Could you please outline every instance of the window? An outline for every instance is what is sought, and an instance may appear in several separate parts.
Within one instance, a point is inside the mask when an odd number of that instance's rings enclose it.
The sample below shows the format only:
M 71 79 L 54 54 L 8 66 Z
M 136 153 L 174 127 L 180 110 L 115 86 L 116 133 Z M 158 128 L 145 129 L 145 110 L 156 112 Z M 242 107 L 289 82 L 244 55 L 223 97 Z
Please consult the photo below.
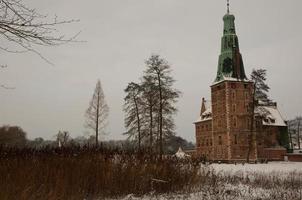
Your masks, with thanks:
M 237 144 L 238 143 L 237 139 L 237 135 L 235 133 L 234 138 L 234 144 Z
M 247 128 L 249 129 L 251 125 L 250 120 L 250 118 L 247 118 Z
M 236 104 L 233 104 L 232 107 L 232 112 L 236 112 Z
M 250 108 L 249 110 L 249 104 L 247 103 L 245 104 L 246 112 L 249 112 Z
M 245 92 L 245 98 L 246 100 L 250 97 L 249 96 L 248 92 Z
M 222 137 L 220 136 L 219 135 L 218 140 L 219 145 L 222 145 Z
M 237 119 L 234 115 L 233 120 L 233 127 L 236 127 L 237 125 Z
M 247 89 L 248 88 L 248 84 L 244 84 L 244 88 Z
M 235 99 L 236 95 L 235 91 L 232 91 L 232 98 Z

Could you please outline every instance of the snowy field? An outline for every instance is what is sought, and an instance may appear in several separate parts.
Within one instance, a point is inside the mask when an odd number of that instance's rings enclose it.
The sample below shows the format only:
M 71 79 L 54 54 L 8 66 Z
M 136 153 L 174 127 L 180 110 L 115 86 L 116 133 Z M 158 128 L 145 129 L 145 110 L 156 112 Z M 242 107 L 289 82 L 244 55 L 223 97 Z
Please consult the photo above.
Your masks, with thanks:
M 302 172 L 302 162 L 270 162 L 267 164 L 235 164 L 214 164 L 210 165 L 216 172 L 220 172 L 235 173 L 242 172 L 247 174 L 256 172 L 259 173 L 283 173 L 285 174 L 290 173 L 295 171 L 298 172 Z
M 271 162 L 267 164 L 214 164 L 207 166 L 203 166 L 203 168 L 209 171 L 213 171 L 221 177 L 217 182 L 210 181 L 210 185 L 205 184 L 198 186 L 195 191 L 187 192 L 181 192 L 178 194 L 146 195 L 141 197 L 137 197 L 131 194 L 125 197 L 121 198 L 121 200 L 140 200 L 138 199 L 147 200 L 181 200 L 185 199 L 192 200 L 250 200 L 268 200 L 272 199 L 277 200 L 302 200 L 302 163 L 296 162 Z M 234 177 L 244 177 L 239 182 L 233 181 Z M 260 184 L 258 183 L 260 177 Z M 224 179 L 223 177 L 229 177 Z

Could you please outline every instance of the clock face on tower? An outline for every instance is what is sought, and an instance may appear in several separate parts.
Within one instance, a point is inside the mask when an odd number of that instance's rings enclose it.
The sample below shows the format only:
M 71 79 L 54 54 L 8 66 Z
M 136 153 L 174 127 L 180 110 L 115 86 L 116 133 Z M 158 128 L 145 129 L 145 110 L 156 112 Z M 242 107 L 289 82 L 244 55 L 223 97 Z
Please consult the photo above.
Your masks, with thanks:
M 223 70 L 222 68 L 223 73 L 231 73 L 233 70 L 233 64 L 232 59 L 231 59 L 228 57 L 224 59 L 223 62 Z

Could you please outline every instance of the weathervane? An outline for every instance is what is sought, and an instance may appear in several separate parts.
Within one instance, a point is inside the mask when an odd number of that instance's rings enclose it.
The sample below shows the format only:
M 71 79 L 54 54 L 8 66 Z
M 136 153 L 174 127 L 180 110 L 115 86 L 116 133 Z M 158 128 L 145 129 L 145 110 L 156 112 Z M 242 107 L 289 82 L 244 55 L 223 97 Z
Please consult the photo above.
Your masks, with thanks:
M 229 7 L 230 5 L 229 0 L 227 0 L 227 12 L 229 15 L 230 10 L 229 12 Z

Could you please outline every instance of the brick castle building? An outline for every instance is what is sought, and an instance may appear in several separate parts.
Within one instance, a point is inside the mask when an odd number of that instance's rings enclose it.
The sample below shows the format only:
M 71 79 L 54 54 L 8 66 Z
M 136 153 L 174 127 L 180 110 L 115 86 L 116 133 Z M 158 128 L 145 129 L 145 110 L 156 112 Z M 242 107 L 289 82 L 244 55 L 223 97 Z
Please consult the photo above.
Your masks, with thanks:
M 236 34 L 235 23 L 235 16 L 228 12 L 223 18 L 224 24 L 223 35 L 221 41 L 221 53 L 219 57 L 217 75 L 214 82 L 211 86 L 211 101 L 210 105 L 203 97 L 201 107 L 200 116 L 195 123 L 196 141 L 196 155 L 210 160 L 233 161 L 246 160 L 248 154 L 251 161 L 252 160 L 266 159 L 271 160 L 282 160 L 286 152 L 284 145 L 284 133 L 287 127 L 285 122 L 279 112 L 276 103 L 257 105 L 255 117 L 253 134 L 251 130 L 251 120 L 254 115 L 251 106 L 253 101 L 254 83 L 247 78 L 245 71 L 242 57 L 240 51 L 238 38 Z M 264 111 L 268 114 L 260 118 L 257 114 Z

